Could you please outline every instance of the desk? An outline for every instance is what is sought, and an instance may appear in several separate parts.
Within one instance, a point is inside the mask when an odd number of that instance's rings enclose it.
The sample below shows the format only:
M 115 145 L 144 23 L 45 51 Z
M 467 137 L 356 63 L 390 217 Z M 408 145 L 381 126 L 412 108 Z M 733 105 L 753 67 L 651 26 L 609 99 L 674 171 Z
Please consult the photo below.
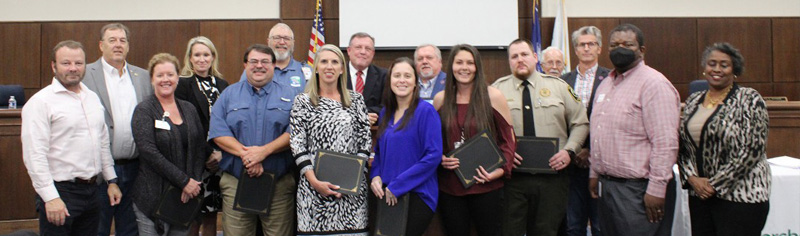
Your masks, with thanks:
M 772 180 L 770 198 L 770 208 L 765 226 L 762 231 L 762 235 L 800 235 L 800 168 L 793 168 L 773 163 L 785 158 L 793 158 L 785 156 L 768 159 L 771 168 Z M 676 204 L 672 232 L 672 236 L 687 236 L 691 235 L 691 223 L 688 202 L 688 190 L 682 189 L 680 185 L 680 181 L 676 181 L 677 187 Z M 676 164 L 673 169 L 676 177 L 678 175 L 678 168 Z

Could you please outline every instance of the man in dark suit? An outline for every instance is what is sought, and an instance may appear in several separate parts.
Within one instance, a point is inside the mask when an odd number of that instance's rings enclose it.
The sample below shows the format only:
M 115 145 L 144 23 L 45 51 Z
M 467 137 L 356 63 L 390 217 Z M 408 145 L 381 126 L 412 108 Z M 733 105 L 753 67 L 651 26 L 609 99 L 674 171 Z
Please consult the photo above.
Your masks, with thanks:
M 348 79 L 348 88 L 362 94 L 367 107 L 371 124 L 375 124 L 382 106 L 380 102 L 387 73 L 386 69 L 378 67 L 372 63 L 375 51 L 374 44 L 374 38 L 368 34 L 363 32 L 359 32 L 352 35 L 347 49 L 347 53 L 349 58 Z
M 107 183 L 117 183 L 122 192 L 123 197 L 119 205 L 102 207 L 98 235 L 108 236 L 110 232 L 110 225 L 113 217 L 115 224 L 115 235 L 121 236 L 138 235 L 138 228 L 131 198 L 135 179 L 139 170 L 138 156 L 132 134 L 131 121 L 134 108 L 147 96 L 153 94 L 149 73 L 145 69 L 126 63 L 126 57 L 129 50 L 129 29 L 118 22 L 102 26 L 99 46 L 103 56 L 95 62 L 87 65 L 83 83 L 98 95 L 105 110 L 105 121 L 109 131 L 112 155 L 115 163 L 116 179 L 107 179 Z M 100 189 L 107 189 L 106 181 L 101 181 Z M 103 191 L 99 191 L 102 199 L 107 199 Z
M 581 100 L 586 109 L 588 117 L 592 111 L 592 102 L 594 98 L 594 93 L 602 81 L 609 73 L 609 69 L 599 66 L 598 59 L 601 52 L 602 32 L 595 26 L 584 26 L 572 33 L 572 41 L 579 63 L 576 69 L 560 77 L 574 88 L 575 92 Z M 587 235 L 586 231 L 587 221 L 591 220 L 592 236 L 600 236 L 600 226 L 597 220 L 597 210 L 596 199 L 591 198 L 588 189 L 589 167 L 589 142 L 584 142 L 583 148 L 576 156 L 571 167 L 567 215 L 567 235 Z

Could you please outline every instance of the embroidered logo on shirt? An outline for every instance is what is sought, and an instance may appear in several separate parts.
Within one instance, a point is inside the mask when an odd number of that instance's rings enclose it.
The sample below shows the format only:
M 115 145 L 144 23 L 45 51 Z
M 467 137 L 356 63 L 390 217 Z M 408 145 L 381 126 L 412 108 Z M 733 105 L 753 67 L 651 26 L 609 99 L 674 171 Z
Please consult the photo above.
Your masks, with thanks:
M 301 85 L 301 78 L 298 76 L 293 76 L 291 77 L 290 78 L 291 84 L 289 84 L 293 87 L 300 87 Z

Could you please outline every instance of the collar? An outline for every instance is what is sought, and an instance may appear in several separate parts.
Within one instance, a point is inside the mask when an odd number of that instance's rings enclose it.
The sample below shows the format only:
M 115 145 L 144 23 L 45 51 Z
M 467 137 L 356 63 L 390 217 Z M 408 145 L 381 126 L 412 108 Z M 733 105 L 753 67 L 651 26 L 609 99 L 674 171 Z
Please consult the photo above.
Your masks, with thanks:
M 300 63 L 301 62 L 294 60 L 296 59 L 290 58 L 290 60 L 286 67 L 282 69 L 276 66 L 275 68 L 276 70 L 285 71 L 293 71 L 297 70 L 297 67 L 295 65 Z
M 623 80 L 629 76 L 632 73 L 638 70 L 643 67 L 644 63 L 644 60 L 641 60 L 638 64 L 627 71 L 621 74 L 621 78 L 618 78 L 620 74 L 618 72 L 616 68 L 614 69 L 610 72 L 608 77 L 612 78 L 613 81 Z
M 102 57 L 101 56 L 102 67 L 103 71 L 110 74 L 114 74 L 114 73 L 116 69 L 112 66 Z M 124 62 L 123 68 L 123 74 L 127 72 L 128 70 L 128 66 L 127 62 Z
M 538 71 L 534 71 L 526 80 L 530 83 L 531 87 L 535 88 L 536 86 L 536 81 L 541 80 L 541 75 Z M 522 89 L 522 80 L 516 77 L 512 74 L 513 79 L 514 83 L 514 88 L 518 90 Z
M 599 65 L 599 63 L 595 63 L 594 66 L 590 67 L 588 71 L 587 69 L 587 72 L 593 72 L 591 73 L 596 74 L 597 69 Z M 576 66 L 576 67 L 575 71 L 580 75 L 582 76 L 586 74 L 586 72 L 582 72 L 579 70 L 579 66 Z
M 71 91 L 66 89 L 60 81 L 59 81 L 54 77 L 53 76 L 51 84 L 53 87 L 53 92 L 56 93 L 60 93 L 64 92 L 71 93 L 75 93 Z M 79 84 L 81 92 L 82 91 L 84 91 L 89 88 L 87 87 L 81 82 Z
M 351 64 L 353 63 L 348 63 L 350 72 L 352 79 L 356 79 L 356 74 L 358 70 Z M 363 70 L 362 71 L 364 77 L 363 77 L 366 81 L 366 78 L 368 71 L 370 67 L 370 65 Z
M 246 89 L 250 94 L 251 95 L 265 95 L 270 93 L 268 91 L 272 88 L 273 84 L 274 81 L 272 80 L 259 89 L 257 90 L 249 81 L 245 80 L 244 85 Z

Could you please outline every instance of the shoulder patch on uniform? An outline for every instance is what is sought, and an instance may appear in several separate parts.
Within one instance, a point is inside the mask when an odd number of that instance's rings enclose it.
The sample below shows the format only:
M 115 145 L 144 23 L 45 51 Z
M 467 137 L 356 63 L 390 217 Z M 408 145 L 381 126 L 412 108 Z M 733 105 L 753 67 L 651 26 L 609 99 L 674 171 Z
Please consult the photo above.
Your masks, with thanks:
M 567 86 L 569 93 L 574 100 L 579 103 L 581 103 L 581 100 L 574 91 L 571 86 L 567 85 Z

